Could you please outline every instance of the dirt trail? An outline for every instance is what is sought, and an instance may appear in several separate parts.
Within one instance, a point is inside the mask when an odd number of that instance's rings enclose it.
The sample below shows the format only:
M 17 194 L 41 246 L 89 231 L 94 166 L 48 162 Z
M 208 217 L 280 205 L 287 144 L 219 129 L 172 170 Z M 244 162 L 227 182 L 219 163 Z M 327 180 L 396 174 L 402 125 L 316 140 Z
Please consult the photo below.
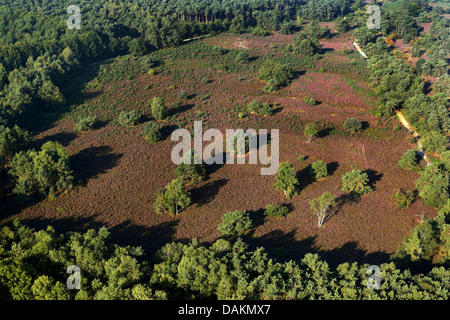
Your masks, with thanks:
M 397 117 L 398 117 L 400 121 L 409 131 L 413 133 L 413 137 L 417 138 L 417 145 L 419 149 L 418 153 L 421 157 L 422 156 L 428 167 L 431 163 L 424 152 L 423 149 L 421 141 L 416 137 L 420 136 L 419 135 L 414 129 L 400 110 L 396 110 Z M 353 44 L 357 50 L 364 58 L 368 59 L 367 55 L 363 52 L 355 40 Z

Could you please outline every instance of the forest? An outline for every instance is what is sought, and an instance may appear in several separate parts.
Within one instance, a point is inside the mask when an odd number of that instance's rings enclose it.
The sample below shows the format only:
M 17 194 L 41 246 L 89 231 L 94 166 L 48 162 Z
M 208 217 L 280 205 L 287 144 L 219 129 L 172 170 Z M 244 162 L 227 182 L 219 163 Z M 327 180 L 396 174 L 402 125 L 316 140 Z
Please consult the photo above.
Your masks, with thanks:
M 382 9 L 381 30 L 367 29 L 367 3 L 361 0 L 181 0 L 79 1 L 82 28 L 74 30 L 66 27 L 68 0 L 0 0 L 0 300 L 392 300 L 449 300 L 450 288 L 450 113 L 450 5 L 422 0 L 372 1 Z M 251 172 L 194 162 L 176 166 L 170 163 L 171 133 L 178 128 L 192 129 L 194 119 L 203 121 L 205 128 L 280 128 L 283 135 L 278 175 L 267 179 L 250 177 Z M 367 287 L 367 271 L 373 257 L 381 270 L 380 288 L 376 291 Z M 70 290 L 66 285 L 68 265 L 77 265 L 82 271 L 81 290 Z M 352 243 L 361 240 L 367 252 L 341 250 L 352 233 Z M 356 42 L 369 58 L 362 57 L 354 48 Z M 129 220 L 140 226 L 127 229 Z M 384 239 L 373 241 L 373 233 Z

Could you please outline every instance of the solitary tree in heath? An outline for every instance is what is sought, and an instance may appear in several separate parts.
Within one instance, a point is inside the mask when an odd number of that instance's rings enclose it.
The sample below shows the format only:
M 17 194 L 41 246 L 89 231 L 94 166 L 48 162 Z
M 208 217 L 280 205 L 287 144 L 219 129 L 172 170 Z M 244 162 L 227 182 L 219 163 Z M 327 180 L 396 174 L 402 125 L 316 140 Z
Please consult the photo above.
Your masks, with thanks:
M 277 174 L 275 187 L 279 190 L 283 190 L 284 193 L 289 200 L 294 192 L 295 187 L 298 182 L 296 177 L 296 173 L 294 167 L 289 162 L 285 162 L 280 164 L 278 175 Z
M 311 142 L 313 138 L 317 136 L 318 132 L 318 131 L 315 124 L 314 123 L 310 123 L 305 127 L 304 132 L 305 136 L 309 137 L 308 138 L 308 142 Z
M 369 185 L 369 180 L 368 175 L 360 170 L 355 169 L 347 173 L 346 172 L 342 178 L 343 187 L 342 185 L 342 191 L 362 195 L 372 191 L 372 189 Z
M 315 215 L 317 215 L 318 221 L 318 227 L 322 226 L 328 210 L 336 205 L 336 196 L 328 192 L 324 192 L 323 194 L 316 198 L 311 200 L 310 202 L 311 208 L 314 212 Z
M 154 97 L 151 103 L 152 114 L 156 120 L 164 120 L 167 114 L 167 108 L 164 99 L 159 97 Z
M 191 204 L 191 198 L 189 192 L 185 188 L 183 178 L 173 179 L 166 187 L 165 190 L 161 189 L 157 190 L 157 197 L 154 205 L 155 209 L 158 213 L 162 213 L 167 211 L 171 214 L 175 214 L 176 215 L 182 210 Z

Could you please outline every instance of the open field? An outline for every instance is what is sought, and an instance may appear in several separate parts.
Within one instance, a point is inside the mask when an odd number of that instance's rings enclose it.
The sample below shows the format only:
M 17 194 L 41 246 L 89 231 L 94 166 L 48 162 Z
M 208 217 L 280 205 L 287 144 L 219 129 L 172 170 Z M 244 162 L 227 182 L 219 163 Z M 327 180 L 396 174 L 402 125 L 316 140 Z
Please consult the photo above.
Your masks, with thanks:
M 418 199 L 408 209 L 398 210 L 391 198 L 396 189 L 412 190 L 418 175 L 400 168 L 397 163 L 403 153 L 413 145 L 408 142 L 409 135 L 395 118 L 383 123 L 369 112 L 376 102 L 358 54 L 345 54 L 340 50 L 353 47 L 346 34 L 321 42 L 327 53 L 314 65 L 293 65 L 296 73 L 290 84 L 275 94 L 263 93 L 264 83 L 257 78 L 257 71 L 265 56 L 279 56 L 295 63 L 296 57 L 279 49 L 291 42 L 292 37 L 276 34 L 267 37 L 225 35 L 196 41 L 176 49 L 165 49 L 150 56 L 156 63 L 157 74 L 152 76 L 145 72 L 138 72 L 131 77 L 102 83 L 91 77 L 84 95 L 85 101 L 61 119 L 36 136 L 36 147 L 48 140 L 59 141 L 67 148 L 77 184 L 74 190 L 61 194 L 54 200 L 45 200 L 15 211 L 7 207 L 9 214 L 2 223 L 18 217 L 36 226 L 50 224 L 62 230 L 78 230 L 106 225 L 116 239 L 126 244 L 139 245 L 151 253 L 169 241 L 197 238 L 202 242 L 212 242 L 220 236 L 217 227 L 226 211 L 249 210 L 255 226 L 244 237 L 253 246 L 262 246 L 279 259 L 298 259 L 308 252 L 317 252 L 332 264 L 347 261 L 377 263 L 386 259 L 418 223 L 418 215 L 425 211 L 430 218 L 437 214 Z M 179 126 L 192 129 L 193 120 L 203 120 L 203 128 L 217 128 L 223 131 L 228 128 L 280 129 L 280 162 L 288 161 L 294 165 L 300 182 L 300 193 L 288 201 L 274 186 L 275 176 L 260 176 L 260 165 L 215 165 L 207 167 L 209 179 L 190 189 L 195 203 L 175 217 L 157 215 L 153 211 L 156 190 L 166 185 L 174 176 L 175 165 L 170 161 L 170 152 L 175 143 L 170 141 L 170 133 Z M 155 96 L 164 97 L 171 109 L 168 121 L 162 121 L 164 140 L 153 146 L 139 136 L 141 126 L 119 127 L 114 121 L 121 110 L 140 110 L 148 120 L 152 117 L 149 102 Z M 374 191 L 358 199 L 352 199 L 341 191 L 341 176 L 354 168 L 360 168 L 369 174 Z M 338 204 L 321 229 L 316 226 L 316 219 L 309 207 L 309 200 L 328 190 L 338 196 Z M 278 105 L 273 116 L 263 117 L 251 114 L 241 120 L 237 115 L 253 99 Z M 102 122 L 95 131 L 78 133 L 74 131 L 74 117 L 85 113 L 98 115 Z M 264 218 L 264 206 L 277 203 L 287 203 L 293 208 L 286 218 Z M 310 163 L 320 159 L 327 163 L 331 175 L 318 181 L 311 181 L 308 175 Z M 252 62 L 238 68 L 230 65 L 229 55 L 237 49 L 248 50 Z M 341 129 L 344 121 L 352 116 L 364 122 L 364 131 L 352 136 Z M 320 125 L 319 137 L 308 143 L 303 133 L 304 125 L 315 121 Z M 185 89 L 190 99 L 177 105 L 177 94 Z M 308 105 L 302 100 L 306 95 L 320 102 L 314 106 Z M 182 55 L 187 45 L 193 56 Z M 229 53 L 215 52 L 218 48 L 230 49 Z M 299 160 L 300 155 L 307 156 L 303 162 Z

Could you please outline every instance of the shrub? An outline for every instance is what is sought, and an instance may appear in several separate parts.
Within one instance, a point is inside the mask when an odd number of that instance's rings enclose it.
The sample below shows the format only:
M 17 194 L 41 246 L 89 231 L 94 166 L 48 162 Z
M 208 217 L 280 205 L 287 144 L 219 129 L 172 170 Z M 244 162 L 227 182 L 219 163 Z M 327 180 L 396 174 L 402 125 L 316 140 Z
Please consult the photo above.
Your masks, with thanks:
M 164 99 L 159 97 L 154 97 L 151 103 L 151 107 L 152 113 L 155 119 L 158 120 L 164 120 L 167 115 L 167 108 Z
M 304 102 L 308 105 L 313 106 L 317 104 L 317 101 L 313 98 L 305 96 L 304 98 Z
M 248 112 L 251 112 L 258 113 L 261 106 L 260 102 L 258 100 L 254 100 L 250 102 L 247 107 Z
M 358 119 L 354 118 L 350 118 L 345 121 L 343 126 L 345 130 L 346 130 L 353 133 L 360 132 L 362 128 L 362 124 Z
M 238 51 L 240 52 L 236 55 L 235 62 L 238 63 L 248 63 L 249 61 L 249 55 L 247 51 L 243 50 L 242 51 Z
M 305 136 L 309 137 L 308 138 L 308 142 L 311 142 L 313 138 L 317 136 L 318 132 L 318 131 L 315 124 L 314 123 L 310 123 L 305 127 L 304 132 Z
M 327 170 L 327 166 L 322 160 L 318 160 L 311 165 L 312 172 L 315 178 L 318 179 L 323 178 L 321 177 L 326 177 L 328 174 Z
M 292 164 L 288 163 L 289 162 L 285 162 L 280 164 L 278 174 L 276 180 L 275 188 L 279 190 L 283 190 L 285 196 L 289 199 L 291 198 L 295 190 L 295 188 L 298 182 L 296 175 L 295 169 Z
M 179 101 L 186 101 L 188 100 L 188 96 L 186 92 L 183 90 L 181 90 L 178 95 L 177 97 Z
M 84 117 L 80 117 L 77 121 L 75 125 L 75 131 L 79 131 L 77 132 L 83 131 L 87 131 L 92 130 L 96 122 L 97 118 L 96 116 L 86 116 Z
M 273 115 L 273 110 L 269 103 L 266 102 L 262 104 L 259 111 L 259 114 L 263 116 L 269 116 Z
M 410 206 L 414 199 L 414 192 L 412 191 L 406 191 L 398 190 L 393 196 L 396 205 L 398 209 L 406 208 Z
M 264 215 L 268 217 L 284 217 L 288 214 L 289 210 L 289 209 L 286 205 L 282 204 L 276 204 L 274 205 L 268 205 L 266 206 L 266 210 L 264 211 Z
M 259 71 L 259 79 L 268 82 L 267 89 L 270 91 L 275 91 L 279 88 L 288 85 L 289 81 L 292 76 L 292 68 L 288 65 L 283 65 L 279 63 L 272 60 L 265 60 Z
M 134 110 L 133 110 L 129 112 L 123 111 L 119 113 L 118 120 L 119 124 L 123 126 L 132 126 L 137 124 L 140 122 L 141 116 L 138 111 Z
M 246 211 L 232 211 L 234 212 L 229 212 L 224 215 L 222 219 L 222 223 L 218 226 L 218 230 L 221 232 L 222 236 L 233 236 L 241 234 L 246 230 L 252 227 L 253 223 Z
M 155 143 L 161 140 L 161 136 L 160 129 L 159 125 L 155 122 L 149 121 L 143 127 L 141 133 L 142 136 L 144 136 L 145 140 L 151 143 Z

